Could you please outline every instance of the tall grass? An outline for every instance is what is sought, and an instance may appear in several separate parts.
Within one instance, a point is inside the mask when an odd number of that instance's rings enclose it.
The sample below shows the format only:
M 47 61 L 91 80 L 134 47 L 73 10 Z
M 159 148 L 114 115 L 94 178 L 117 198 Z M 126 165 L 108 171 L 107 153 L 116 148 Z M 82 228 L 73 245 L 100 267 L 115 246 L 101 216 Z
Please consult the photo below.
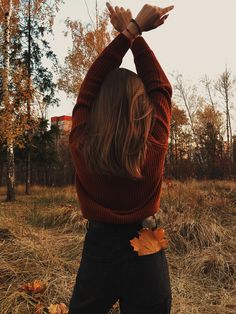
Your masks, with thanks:
M 166 253 L 169 264 L 173 298 L 172 305 L 172 314 L 223 314 L 236 313 L 235 301 L 236 297 L 235 233 L 236 219 L 236 183 L 231 181 L 202 181 L 191 180 L 184 182 L 173 181 L 167 184 L 163 184 L 161 200 L 160 218 L 168 239 L 169 243 Z M 47 305 L 60 302 L 68 304 L 80 262 L 85 232 L 86 221 L 81 215 L 79 202 L 73 186 L 55 188 L 32 186 L 31 195 L 24 195 L 24 186 L 17 186 L 17 200 L 11 203 L 4 202 L 6 190 L 0 187 L 0 314 L 22 314 L 35 313 L 34 301 L 31 296 L 20 289 L 23 283 L 30 282 L 36 279 L 42 279 L 46 284 L 46 289 L 42 296 L 41 302 Z M 109 313 L 119 313 L 118 301 Z

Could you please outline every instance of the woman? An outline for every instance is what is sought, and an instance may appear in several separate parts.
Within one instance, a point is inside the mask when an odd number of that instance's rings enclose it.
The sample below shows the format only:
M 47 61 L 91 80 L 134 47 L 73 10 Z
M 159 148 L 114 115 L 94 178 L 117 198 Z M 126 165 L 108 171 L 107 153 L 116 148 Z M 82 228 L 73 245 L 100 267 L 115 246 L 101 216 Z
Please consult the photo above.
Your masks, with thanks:
M 163 249 L 155 253 L 139 256 L 133 249 L 130 242 L 143 227 L 156 228 L 151 219 L 159 211 L 161 187 L 165 156 L 167 150 L 170 125 L 172 88 L 162 68 L 142 36 L 142 32 L 152 30 L 163 24 L 173 6 L 162 8 L 145 4 L 134 21 L 130 11 L 123 8 L 113 7 L 107 2 L 111 22 L 119 34 L 103 51 L 91 66 L 82 84 L 72 115 L 72 127 L 69 139 L 71 152 L 76 172 L 76 188 L 83 215 L 89 222 L 85 238 L 81 261 L 69 307 L 69 314 L 106 314 L 114 303 L 119 300 L 121 314 L 165 314 L 170 313 L 171 301 L 171 288 L 167 260 Z M 138 75 L 126 69 L 119 69 L 123 57 L 131 47 Z

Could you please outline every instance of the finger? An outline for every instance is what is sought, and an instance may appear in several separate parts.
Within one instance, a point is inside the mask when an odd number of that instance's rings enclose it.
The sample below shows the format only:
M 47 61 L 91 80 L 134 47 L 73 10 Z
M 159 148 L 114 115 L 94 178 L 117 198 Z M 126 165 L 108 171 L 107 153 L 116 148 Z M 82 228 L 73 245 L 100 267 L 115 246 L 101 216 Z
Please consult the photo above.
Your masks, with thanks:
M 161 9 L 161 13 L 164 14 L 165 14 L 170 11 L 174 8 L 174 5 L 172 5 Z
M 108 9 L 111 14 L 111 15 L 115 13 L 114 9 L 113 8 L 109 2 L 106 2 L 107 9 Z
M 120 7 L 120 11 L 125 12 L 125 9 L 122 7 Z
M 115 12 L 118 13 L 119 13 L 119 7 L 117 6 L 115 6 Z
M 169 14 L 162 16 L 162 18 L 160 20 L 160 25 L 164 23 L 167 18 L 168 18 Z
M 131 9 L 127 9 L 126 11 L 128 16 L 129 16 L 130 19 L 132 16 L 132 14 L 130 10 Z
M 170 15 L 168 14 L 163 16 L 162 16 L 161 20 L 163 20 L 164 18 L 164 20 Z
M 168 15 L 166 15 L 164 16 L 159 19 L 158 18 L 155 24 L 155 27 L 159 27 L 160 25 L 164 24 L 165 20 L 167 19 Z

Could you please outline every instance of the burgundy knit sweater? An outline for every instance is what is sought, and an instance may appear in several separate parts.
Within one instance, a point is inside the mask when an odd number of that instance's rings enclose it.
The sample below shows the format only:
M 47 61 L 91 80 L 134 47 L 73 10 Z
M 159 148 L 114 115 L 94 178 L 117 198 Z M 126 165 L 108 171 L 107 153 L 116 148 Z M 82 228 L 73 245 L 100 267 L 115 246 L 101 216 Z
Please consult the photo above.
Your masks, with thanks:
M 69 142 L 73 163 L 75 167 L 75 185 L 83 216 L 87 219 L 103 222 L 116 223 L 130 223 L 140 221 L 153 214 L 159 210 L 161 189 L 165 157 L 168 146 L 168 140 L 170 128 L 172 87 L 154 54 L 145 41 L 143 37 L 139 36 L 133 42 L 132 47 L 130 41 L 124 34 L 120 33 L 103 51 L 91 66 L 81 86 L 77 100 L 72 112 L 72 126 L 69 138 Z M 98 93 L 103 80 L 110 71 L 120 66 L 123 58 L 130 47 L 133 54 L 137 72 L 143 82 L 149 96 L 153 101 L 157 109 L 157 113 L 155 116 L 155 125 L 151 135 L 149 133 L 149 138 L 153 145 L 147 152 L 147 156 L 146 161 L 142 169 L 143 179 L 136 181 L 130 179 L 113 176 L 95 174 L 89 172 L 82 154 L 75 148 L 75 141 L 83 137 L 84 128 L 89 117 L 91 103 Z

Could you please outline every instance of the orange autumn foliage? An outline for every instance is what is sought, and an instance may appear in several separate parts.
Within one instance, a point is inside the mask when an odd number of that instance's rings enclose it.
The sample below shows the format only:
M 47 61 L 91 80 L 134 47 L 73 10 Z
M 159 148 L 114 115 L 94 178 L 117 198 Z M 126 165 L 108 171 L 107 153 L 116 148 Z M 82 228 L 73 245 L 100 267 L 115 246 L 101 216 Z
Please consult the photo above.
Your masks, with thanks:
M 166 248 L 168 244 L 168 240 L 165 239 L 165 232 L 163 228 L 157 228 L 153 230 L 143 228 L 138 232 L 139 234 L 139 238 L 135 237 L 134 238 L 130 240 L 130 242 L 134 249 L 135 252 L 136 250 L 139 256 L 151 254 L 159 251 Z
M 95 13 L 96 11 L 96 17 L 95 21 L 92 21 L 92 25 L 85 24 L 78 20 L 73 21 L 68 17 L 65 22 L 67 30 L 64 33 L 65 36 L 71 36 L 72 40 L 72 49 L 69 50 L 64 62 L 59 68 L 59 74 L 58 87 L 66 93 L 74 97 L 77 97 L 78 91 L 87 72 L 91 65 L 97 57 L 110 42 L 116 33 L 114 32 L 110 32 L 108 28 L 109 22 L 108 11 L 106 10 L 100 14 L 96 6 Z

